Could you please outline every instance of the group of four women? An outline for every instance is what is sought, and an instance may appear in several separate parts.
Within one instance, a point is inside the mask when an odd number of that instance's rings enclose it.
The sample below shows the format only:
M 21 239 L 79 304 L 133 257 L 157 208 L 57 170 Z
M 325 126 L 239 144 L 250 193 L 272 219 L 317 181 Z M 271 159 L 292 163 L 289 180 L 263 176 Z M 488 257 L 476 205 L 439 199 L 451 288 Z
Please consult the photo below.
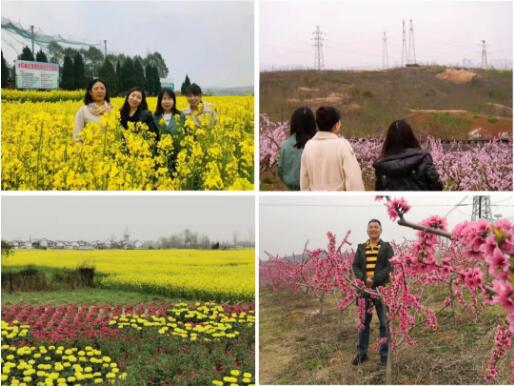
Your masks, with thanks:
M 360 166 L 350 143 L 341 136 L 341 116 L 338 110 L 330 106 L 322 106 L 314 113 L 307 107 L 298 108 L 292 115 L 290 123 L 290 137 L 282 144 L 278 161 L 278 175 L 290 190 L 321 191 L 336 191 L 365 190 Z M 404 120 L 397 120 L 390 125 L 381 151 L 373 165 L 375 170 L 375 190 L 442 190 L 443 186 L 430 154 L 422 149 L 409 124 Z
M 173 90 L 166 88 L 162 89 L 158 95 L 156 108 L 154 116 L 149 110 L 144 89 L 137 87 L 130 89 L 120 110 L 120 123 L 124 128 L 128 128 L 128 122 L 142 122 L 146 124 L 151 132 L 155 133 L 157 139 L 164 133 L 176 134 L 179 122 L 183 124 L 186 116 L 190 116 L 198 126 L 203 115 L 208 115 L 210 124 L 214 124 L 215 112 L 209 103 L 202 101 L 202 92 L 200 87 L 193 83 L 187 90 L 188 107 L 182 112 L 177 109 L 176 102 L 176 96 Z M 107 112 L 111 111 L 113 107 L 110 103 L 110 99 L 105 82 L 99 79 L 93 79 L 88 86 L 84 98 L 84 105 L 75 113 L 75 124 L 73 135 L 76 140 L 81 141 L 80 133 L 88 122 L 99 122 L 102 115 Z

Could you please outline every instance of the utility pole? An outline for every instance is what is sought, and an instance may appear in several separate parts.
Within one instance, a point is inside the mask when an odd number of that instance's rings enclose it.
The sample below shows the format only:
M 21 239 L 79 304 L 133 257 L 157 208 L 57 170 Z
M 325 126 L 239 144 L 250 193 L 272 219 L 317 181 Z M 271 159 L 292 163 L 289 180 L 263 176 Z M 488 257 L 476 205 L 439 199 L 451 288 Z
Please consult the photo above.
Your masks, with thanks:
M 315 30 L 313 33 L 313 38 L 315 51 L 314 56 L 314 62 L 315 68 L 319 71 L 324 68 L 323 47 L 323 34 L 320 29 L 320 25 L 317 25 Z
M 388 67 L 388 54 L 387 39 L 386 32 L 384 32 L 383 35 L 383 54 L 382 61 L 383 69 L 389 68 Z
M 487 56 L 486 41 L 484 40 L 482 40 L 482 45 L 481 62 L 481 66 L 482 68 L 486 68 L 488 67 Z
M 34 25 L 32 25 L 30 26 L 31 30 L 31 43 L 32 53 L 34 56 L 35 57 L 36 55 L 34 51 Z
M 410 19 L 409 34 L 409 40 L 408 59 L 408 63 L 411 64 L 416 64 L 415 44 L 414 39 L 414 32 L 413 21 L 414 20 Z
M 102 41 L 104 42 L 104 57 L 108 56 L 107 55 L 107 40 Z
M 402 20 L 402 42 L 401 61 L 401 67 L 404 67 L 407 63 L 407 50 L 406 35 L 406 31 L 405 20 Z

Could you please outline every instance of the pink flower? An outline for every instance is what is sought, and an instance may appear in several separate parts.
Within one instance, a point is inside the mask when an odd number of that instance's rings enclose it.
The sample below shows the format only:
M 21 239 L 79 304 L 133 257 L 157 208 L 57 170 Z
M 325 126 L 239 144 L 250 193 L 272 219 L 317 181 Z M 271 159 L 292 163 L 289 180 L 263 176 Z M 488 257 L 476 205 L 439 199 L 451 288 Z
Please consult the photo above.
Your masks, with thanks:
M 509 266 L 509 262 L 507 257 L 499 248 L 495 248 L 492 254 L 485 255 L 485 260 L 488 265 L 489 269 L 489 273 L 495 276 L 498 276 L 507 279 L 508 277 Z
M 466 285 L 469 289 L 471 291 L 475 291 L 480 287 L 482 286 L 483 280 L 483 276 L 481 270 L 478 268 L 471 268 L 464 272 L 464 281 Z
M 410 209 L 411 208 L 410 206 L 404 198 L 397 198 L 399 199 L 395 199 L 388 201 L 387 206 L 387 210 L 390 217 L 393 221 L 397 218 L 399 217 L 399 213 L 403 214 L 407 213 Z
M 514 293 L 511 284 L 507 282 L 503 282 L 499 280 L 495 279 L 493 282 L 493 288 L 496 294 L 493 296 L 493 300 L 510 313 L 514 313 Z

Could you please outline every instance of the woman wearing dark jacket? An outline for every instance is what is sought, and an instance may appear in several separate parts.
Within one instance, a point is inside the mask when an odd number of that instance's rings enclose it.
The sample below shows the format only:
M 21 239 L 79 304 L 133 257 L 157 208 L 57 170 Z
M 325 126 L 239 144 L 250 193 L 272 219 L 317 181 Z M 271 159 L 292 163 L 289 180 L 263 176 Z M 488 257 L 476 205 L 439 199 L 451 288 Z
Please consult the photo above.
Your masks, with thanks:
M 389 127 L 383 147 L 381 156 L 373 165 L 375 169 L 375 190 L 380 191 L 413 191 L 442 190 L 443 186 L 430 153 L 422 149 L 409 124 L 403 120 L 396 120 Z
M 142 122 L 146 124 L 151 132 L 155 133 L 156 137 L 156 140 L 159 140 L 159 131 L 153 119 L 152 114 L 148 111 L 148 107 L 144 91 L 138 87 L 133 87 L 128 93 L 121 109 L 120 110 L 120 120 L 121 124 L 124 128 L 128 128 L 128 122 L 134 122 L 132 123 Z

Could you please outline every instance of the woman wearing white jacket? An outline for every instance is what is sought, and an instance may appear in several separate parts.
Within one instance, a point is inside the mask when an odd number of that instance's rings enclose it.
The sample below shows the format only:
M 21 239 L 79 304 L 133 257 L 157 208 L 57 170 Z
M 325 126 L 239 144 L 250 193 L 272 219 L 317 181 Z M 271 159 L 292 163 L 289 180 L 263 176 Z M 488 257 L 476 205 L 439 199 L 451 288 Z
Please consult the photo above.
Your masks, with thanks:
M 351 144 L 344 138 L 339 136 L 341 129 L 341 116 L 336 108 L 323 106 L 316 111 L 316 123 L 318 127 L 318 132 L 305 146 L 301 160 L 300 185 L 302 191 L 361 191 L 365 190 L 362 178 L 362 173 Z

